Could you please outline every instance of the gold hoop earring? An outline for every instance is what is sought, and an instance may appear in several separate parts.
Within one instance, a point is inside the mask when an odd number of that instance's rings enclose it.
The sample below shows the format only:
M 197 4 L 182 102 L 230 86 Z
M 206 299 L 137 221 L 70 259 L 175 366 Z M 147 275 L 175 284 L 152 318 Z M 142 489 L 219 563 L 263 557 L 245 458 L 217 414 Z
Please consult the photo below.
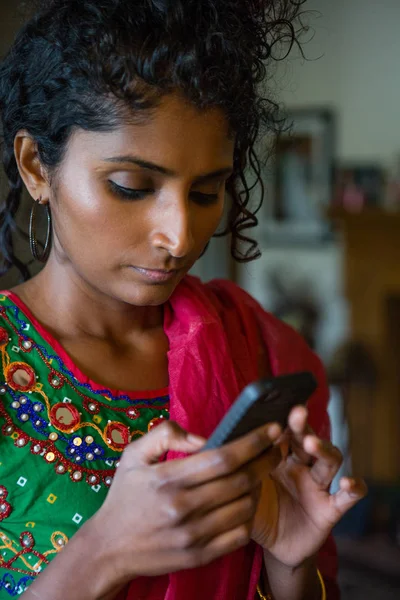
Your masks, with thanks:
M 51 231 L 51 212 L 48 203 L 44 204 L 46 210 L 47 224 L 46 240 L 42 252 L 39 251 L 39 245 L 42 245 L 38 242 L 36 228 L 36 213 L 38 205 L 41 203 L 42 198 L 41 197 L 34 202 L 31 210 L 29 226 L 29 240 L 31 252 L 34 258 L 40 262 L 45 263 L 48 258 L 50 253 Z

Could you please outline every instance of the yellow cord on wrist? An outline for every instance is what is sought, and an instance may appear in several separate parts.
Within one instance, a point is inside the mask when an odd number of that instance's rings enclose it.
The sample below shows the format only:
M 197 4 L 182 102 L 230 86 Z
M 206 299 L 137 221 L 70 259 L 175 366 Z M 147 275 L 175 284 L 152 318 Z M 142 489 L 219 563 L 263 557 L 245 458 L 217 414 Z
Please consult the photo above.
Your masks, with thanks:
M 326 587 L 321 573 L 318 568 L 317 570 L 317 574 L 320 582 L 322 593 L 321 600 L 327 600 Z
M 319 569 L 317 569 L 317 573 L 321 587 L 322 597 L 321 595 L 321 600 L 327 600 L 326 589 L 324 581 Z M 260 586 L 257 586 L 257 590 L 260 600 L 273 600 L 273 599 L 270 593 L 266 596 L 261 592 Z

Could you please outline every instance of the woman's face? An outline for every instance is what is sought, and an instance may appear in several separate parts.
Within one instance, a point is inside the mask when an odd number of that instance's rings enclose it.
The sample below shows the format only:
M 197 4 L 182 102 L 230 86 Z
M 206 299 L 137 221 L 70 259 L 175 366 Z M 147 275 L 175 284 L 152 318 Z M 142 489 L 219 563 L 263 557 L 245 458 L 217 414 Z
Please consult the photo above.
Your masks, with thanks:
M 234 143 L 223 115 L 217 108 L 202 113 L 175 95 L 165 99 L 148 120 L 141 124 L 127 124 L 111 132 L 96 133 L 79 130 L 71 138 L 67 153 L 57 174 L 55 190 L 51 202 L 54 232 L 52 259 L 95 289 L 109 296 L 137 306 L 159 305 L 168 299 L 179 282 L 197 260 L 220 222 L 224 205 L 225 183 L 232 170 Z

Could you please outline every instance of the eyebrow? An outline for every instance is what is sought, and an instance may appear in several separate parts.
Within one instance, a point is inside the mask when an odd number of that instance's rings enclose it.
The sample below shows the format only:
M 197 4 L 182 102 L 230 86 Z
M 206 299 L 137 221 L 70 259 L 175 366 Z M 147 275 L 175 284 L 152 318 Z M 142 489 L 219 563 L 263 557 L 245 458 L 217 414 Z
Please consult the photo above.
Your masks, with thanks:
M 118 156 L 105 159 L 105 162 L 116 163 L 120 164 L 125 163 L 132 164 L 139 167 L 171 177 L 177 176 L 177 172 L 152 162 L 146 161 L 137 157 L 129 155 L 125 155 L 123 156 Z M 227 166 L 206 174 L 197 176 L 195 180 L 198 183 L 216 179 L 225 176 L 230 176 L 233 172 L 233 167 Z

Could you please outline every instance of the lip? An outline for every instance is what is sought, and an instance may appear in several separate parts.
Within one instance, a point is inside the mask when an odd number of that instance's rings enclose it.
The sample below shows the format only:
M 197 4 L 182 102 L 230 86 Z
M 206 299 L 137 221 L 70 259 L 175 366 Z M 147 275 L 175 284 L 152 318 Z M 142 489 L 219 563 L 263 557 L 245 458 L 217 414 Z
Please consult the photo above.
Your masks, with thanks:
M 160 283 L 169 281 L 175 278 L 179 274 L 180 270 L 163 270 L 149 269 L 140 267 L 132 266 L 133 269 L 141 275 L 148 280 L 155 282 L 160 282 Z

